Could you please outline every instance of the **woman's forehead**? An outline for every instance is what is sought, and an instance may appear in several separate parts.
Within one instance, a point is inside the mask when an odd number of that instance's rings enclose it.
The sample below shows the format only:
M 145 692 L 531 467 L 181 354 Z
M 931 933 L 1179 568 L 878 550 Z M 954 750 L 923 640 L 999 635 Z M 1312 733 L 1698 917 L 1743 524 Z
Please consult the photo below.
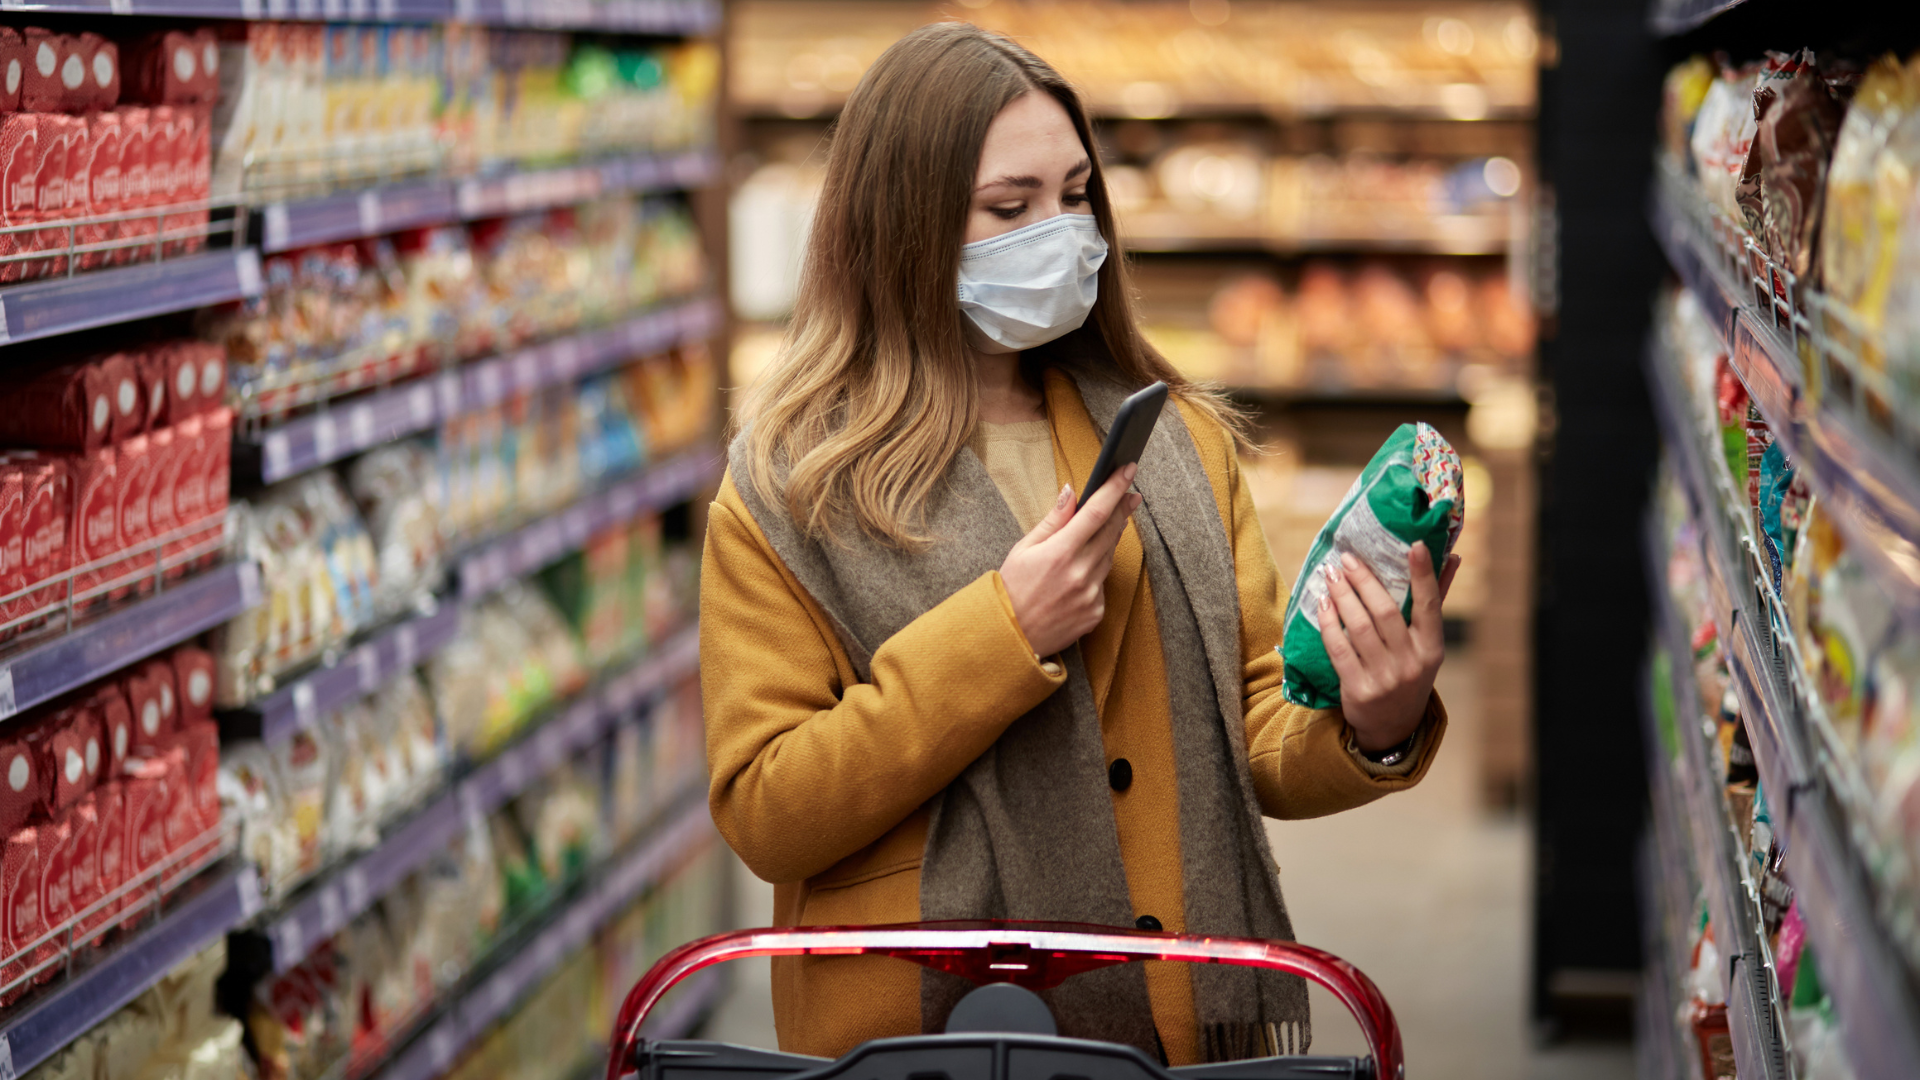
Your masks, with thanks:
M 1012 180 L 1012 186 L 1024 187 L 1059 182 L 1072 169 L 1086 159 L 1086 151 L 1065 109 L 1052 95 L 1031 90 L 1008 104 L 992 121 L 982 145 L 976 187 Z

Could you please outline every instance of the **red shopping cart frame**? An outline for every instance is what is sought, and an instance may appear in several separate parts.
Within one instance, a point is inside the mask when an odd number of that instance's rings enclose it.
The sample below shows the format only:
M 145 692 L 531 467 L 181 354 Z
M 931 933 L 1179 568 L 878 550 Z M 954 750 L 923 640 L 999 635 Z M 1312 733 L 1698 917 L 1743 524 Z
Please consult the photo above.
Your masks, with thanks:
M 636 1067 L 641 1025 L 671 987 L 699 970 L 725 961 L 764 956 L 882 955 L 907 960 L 964 978 L 975 986 L 1006 981 L 1036 991 L 1052 988 L 1071 976 L 1117 964 L 1148 960 L 1222 964 L 1285 972 L 1317 982 L 1340 1000 L 1358 1023 L 1380 1080 L 1405 1080 L 1401 1038 L 1391 1008 L 1375 984 L 1355 966 L 1323 950 L 1290 942 L 1185 935 L 1086 925 L 1008 921 L 947 921 L 888 925 L 741 930 L 700 939 L 670 951 L 643 976 L 625 998 L 616 1021 L 606 1080 L 619 1080 Z

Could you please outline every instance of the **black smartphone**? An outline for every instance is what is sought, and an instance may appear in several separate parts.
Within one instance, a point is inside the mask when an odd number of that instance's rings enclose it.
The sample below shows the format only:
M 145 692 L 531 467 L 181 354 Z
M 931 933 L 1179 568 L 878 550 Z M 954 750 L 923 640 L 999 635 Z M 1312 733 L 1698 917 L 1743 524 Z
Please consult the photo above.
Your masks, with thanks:
M 1120 469 L 1137 462 L 1153 430 L 1168 395 L 1167 383 L 1157 381 L 1151 385 L 1130 396 L 1122 403 L 1106 436 L 1090 476 L 1076 507 L 1076 512 Z

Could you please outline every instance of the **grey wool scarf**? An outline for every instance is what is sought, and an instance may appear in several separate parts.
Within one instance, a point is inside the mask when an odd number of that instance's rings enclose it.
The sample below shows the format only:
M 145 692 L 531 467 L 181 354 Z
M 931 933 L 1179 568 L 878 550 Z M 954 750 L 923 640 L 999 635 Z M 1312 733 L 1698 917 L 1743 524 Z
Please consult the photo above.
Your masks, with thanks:
M 1202 461 L 1177 408 L 1166 409 L 1143 455 L 1134 486 L 1145 498 L 1134 520 L 1144 551 L 1165 661 L 1175 750 L 1186 928 L 1192 934 L 1293 940 L 1251 778 L 1242 711 L 1239 602 L 1231 547 Z M 997 742 L 933 800 L 920 881 L 921 919 L 1012 919 L 1131 926 L 1134 922 L 1108 782 L 1100 719 L 1077 645 L 1063 654 L 1069 679 L 1056 693 L 1009 725 Z M 859 535 L 828 544 L 804 536 L 776 500 L 766 500 L 751 486 L 744 432 L 730 449 L 731 474 L 745 504 L 777 553 L 828 616 L 861 679 L 869 679 L 872 653 L 903 627 L 1001 563 L 1023 533 L 977 456 L 962 447 L 926 509 L 932 546 L 908 553 Z M 1217 965 L 1190 965 L 1202 1054 L 1214 1061 L 1307 1050 L 1310 1030 L 1306 984 L 1295 976 Z M 1076 976 L 1045 994 L 1063 1034 L 1129 1044 L 1160 1054 L 1141 965 L 1128 964 Z M 1076 364 L 1072 371 L 1089 413 L 1103 436 L 1129 390 Z M 936 1032 L 967 986 L 956 977 L 927 969 L 922 976 L 923 1025 Z

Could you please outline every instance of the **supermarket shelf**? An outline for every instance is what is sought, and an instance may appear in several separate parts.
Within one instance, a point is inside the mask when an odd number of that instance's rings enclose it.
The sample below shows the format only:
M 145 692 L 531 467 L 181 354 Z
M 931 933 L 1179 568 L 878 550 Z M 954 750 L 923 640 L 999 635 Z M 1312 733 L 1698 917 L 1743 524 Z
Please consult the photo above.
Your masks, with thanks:
M 262 249 L 269 253 L 437 224 L 523 212 L 576 203 L 605 194 L 680 190 L 709 184 L 718 173 L 716 152 L 705 149 L 676 153 L 639 155 L 572 167 L 522 171 L 485 179 L 409 181 L 302 201 L 272 203 L 262 208 Z
M 678 860 L 714 835 L 705 799 L 691 791 L 651 839 L 617 862 L 536 936 L 485 979 L 470 988 L 449 1010 L 375 1077 L 379 1080 L 431 1080 L 443 1074 L 501 1018 L 570 954 L 590 941 L 592 934 L 646 893 Z
M 1834 1001 L 1851 1063 L 1861 1080 L 1909 1077 L 1920 1057 L 1920 998 L 1875 915 L 1863 869 L 1832 806 L 1830 782 L 1813 765 L 1803 705 L 1788 688 L 1786 666 L 1792 660 L 1775 652 L 1771 614 L 1754 556 L 1744 536 L 1729 540 L 1720 525 L 1725 513 L 1687 424 L 1676 374 L 1656 359 L 1651 381 L 1665 442 L 1676 449 L 1704 529 L 1703 543 L 1711 602 L 1764 787 L 1780 830 L 1785 833 L 1787 869 L 1820 961 L 1822 979 Z
M 1654 0 L 1648 18 L 1648 26 L 1658 36 L 1675 36 L 1697 28 L 1718 15 L 1741 5 L 1746 0 Z
M 0 1026 L 0 1073 L 19 1075 L 38 1065 L 151 987 L 172 968 L 255 915 L 261 907 L 257 879 L 251 866 L 233 866 L 215 873 L 190 896 L 180 900 L 153 925 L 111 950 L 105 957 Z
M 567 707 L 556 711 L 503 753 L 445 791 L 382 839 L 381 844 L 302 892 L 304 896 L 261 927 L 271 948 L 273 973 L 284 973 L 306 957 L 312 946 L 331 937 L 435 855 L 472 822 L 481 819 L 599 740 L 647 697 L 698 671 L 698 628 L 689 628 L 672 637 L 652 656 L 607 679 Z
M 1757 892 L 1747 873 L 1735 822 L 1730 819 L 1708 748 L 1712 737 L 1704 727 L 1698 691 L 1694 683 L 1688 637 L 1666 589 L 1660 536 L 1650 527 L 1646 545 L 1652 568 L 1656 638 L 1668 655 L 1672 669 L 1676 732 L 1683 750 L 1676 783 L 1666 789 L 1671 798 L 1655 798 L 1655 806 L 1686 817 L 1677 827 L 1689 838 L 1692 862 L 1700 879 L 1727 967 L 1723 988 L 1728 1005 L 1729 1030 L 1741 1076 L 1786 1080 L 1785 1052 L 1765 996 L 1758 995 L 1753 971 L 1764 971 Z M 1670 777 L 1674 772 L 1663 763 L 1656 768 Z
M 327 714 L 373 692 L 387 680 L 436 652 L 455 638 L 459 627 L 459 606 L 447 603 L 428 613 L 406 617 L 346 653 L 335 662 L 283 683 L 271 694 L 250 706 L 221 716 L 224 737 L 257 738 L 270 744 L 278 743 Z
M 583 546 L 589 538 L 605 529 L 627 521 L 646 511 L 663 509 L 686 499 L 719 477 L 721 459 L 711 447 L 702 446 L 648 466 L 632 478 L 603 489 L 499 539 L 477 547 L 458 561 L 459 596 L 470 601 L 511 580 L 529 575 Z
M 227 621 L 259 603 L 261 596 L 260 567 L 251 561 L 235 561 L 167 586 L 163 592 L 81 623 L 62 636 L 23 649 L 9 658 L 0 658 L 0 720 L 119 669 Z
M 122 268 L 82 273 L 70 278 L 29 283 L 0 290 L 0 344 L 50 337 L 87 329 L 203 307 L 258 295 L 261 290 L 261 265 L 258 251 L 250 247 L 208 252 Z
M 655 309 L 612 325 L 464 365 L 433 378 L 417 380 L 285 422 L 235 444 L 236 473 L 269 485 L 404 436 L 424 431 L 466 413 L 497 404 L 508 396 L 579 379 L 643 355 L 711 335 L 721 322 L 719 301 L 705 297 Z
M 1856 552 L 1878 571 L 1906 620 L 1920 627 L 1920 466 L 1879 436 L 1864 430 L 1854 418 L 1833 407 L 1808 408 L 1797 351 L 1775 330 L 1770 310 L 1755 306 L 1739 284 L 1729 281 L 1713 252 L 1705 249 L 1669 185 L 1656 186 L 1652 212 L 1653 230 L 1676 271 L 1700 301 L 1727 344 L 1732 364 L 1799 473 L 1805 476 Z
M 427 23 L 454 20 L 504 26 L 613 31 L 665 35 L 707 34 L 718 28 L 718 4 L 712 0 L 55 0 L 30 6 L 37 13 L 163 16 L 254 20 L 306 20 Z

